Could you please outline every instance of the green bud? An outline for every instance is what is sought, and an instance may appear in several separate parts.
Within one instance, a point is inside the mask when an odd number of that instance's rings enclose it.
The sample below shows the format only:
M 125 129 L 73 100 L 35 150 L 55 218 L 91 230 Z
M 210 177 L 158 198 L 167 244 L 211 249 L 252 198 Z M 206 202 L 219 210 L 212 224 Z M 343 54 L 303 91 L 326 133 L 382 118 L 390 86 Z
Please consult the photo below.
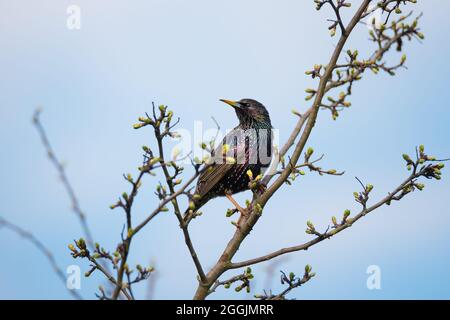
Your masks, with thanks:
M 234 210 L 230 209 L 228 209 L 226 213 L 226 217 L 230 217 L 236 212 Z
M 402 64 L 406 61 L 407 57 L 406 54 L 403 54 L 401 58 L 401 64 Z
M 294 115 L 301 116 L 301 115 L 297 110 L 293 109 L 291 111 Z
M 226 157 L 226 164 L 234 164 L 236 163 L 236 159 L 232 157 Z
M 312 268 L 308 263 L 305 267 L 305 273 L 309 274 L 311 272 Z
M 330 31 L 330 36 L 333 37 L 336 35 L 336 28 L 332 28 Z
M 260 203 L 256 203 L 255 210 L 255 212 L 259 215 L 261 215 L 263 211 L 263 208 Z
M 156 157 L 152 159 L 151 160 L 149 163 L 150 167 L 151 166 L 161 161 L 162 160 L 158 157 Z
M 337 219 L 334 215 L 332 218 L 332 223 L 335 225 L 339 224 L 337 223 Z
M 77 241 L 77 245 L 80 249 L 84 249 L 86 248 L 86 244 L 84 239 L 82 238 L 81 238 Z

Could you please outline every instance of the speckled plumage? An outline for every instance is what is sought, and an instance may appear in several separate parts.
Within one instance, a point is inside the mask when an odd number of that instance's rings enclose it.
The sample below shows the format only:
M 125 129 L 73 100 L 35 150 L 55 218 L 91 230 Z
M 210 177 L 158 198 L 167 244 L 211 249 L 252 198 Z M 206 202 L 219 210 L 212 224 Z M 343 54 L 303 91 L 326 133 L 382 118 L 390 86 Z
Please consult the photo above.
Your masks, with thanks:
M 254 178 L 263 172 L 261 171 L 270 165 L 272 154 L 272 127 L 269 114 L 264 106 L 260 103 L 251 99 L 243 99 L 237 102 L 225 100 L 221 100 L 234 107 L 240 124 L 224 137 L 222 144 L 216 150 L 214 154 L 214 164 L 199 177 L 195 193 L 200 196 L 195 201 L 195 206 L 197 210 L 211 199 L 228 194 L 235 194 L 249 189 L 249 177 L 247 174 L 248 170 L 252 171 Z M 225 145 L 230 146 L 224 150 L 229 150 L 225 156 L 223 152 Z M 227 162 L 230 158 L 234 159 L 235 163 Z

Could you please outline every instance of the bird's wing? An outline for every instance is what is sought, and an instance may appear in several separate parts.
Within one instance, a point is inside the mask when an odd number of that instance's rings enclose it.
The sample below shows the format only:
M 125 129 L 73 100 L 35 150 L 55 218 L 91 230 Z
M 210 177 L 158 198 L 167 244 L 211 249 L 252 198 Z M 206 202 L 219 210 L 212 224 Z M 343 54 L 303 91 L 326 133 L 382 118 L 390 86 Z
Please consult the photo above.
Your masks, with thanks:
M 232 167 L 232 165 L 224 163 L 222 164 L 215 164 L 210 167 L 200 176 L 198 181 L 196 193 L 202 197 L 204 196 L 225 177 Z
M 230 133 L 223 141 L 221 145 L 215 150 L 215 154 L 214 158 L 215 163 L 205 170 L 205 172 L 200 175 L 197 185 L 196 193 L 202 197 L 204 196 L 226 176 L 232 168 L 237 169 L 241 166 L 246 166 L 245 157 L 248 156 L 248 148 L 245 148 L 245 144 L 235 143 L 231 143 L 230 148 L 232 149 L 231 152 L 226 154 L 231 156 L 236 162 L 236 164 L 227 163 L 227 159 L 223 154 L 223 145 L 228 142 L 227 137 L 232 135 Z

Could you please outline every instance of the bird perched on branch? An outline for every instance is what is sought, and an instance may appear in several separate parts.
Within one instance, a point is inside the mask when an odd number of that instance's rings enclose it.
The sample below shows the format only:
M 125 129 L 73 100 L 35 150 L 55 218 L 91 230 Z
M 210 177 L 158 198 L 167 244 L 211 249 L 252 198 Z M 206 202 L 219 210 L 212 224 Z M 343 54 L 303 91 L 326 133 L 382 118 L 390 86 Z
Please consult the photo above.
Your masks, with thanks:
M 272 155 L 272 127 L 270 117 L 266 108 L 260 102 L 250 99 L 243 99 L 239 101 L 234 101 L 221 99 L 221 101 L 233 107 L 239 120 L 239 125 L 226 135 L 221 144 L 212 154 L 212 161 L 210 165 L 199 177 L 196 188 L 195 195 L 191 203 L 191 209 L 186 212 L 185 219 L 189 219 L 192 213 L 198 210 L 210 200 L 220 196 L 226 196 L 241 213 L 241 219 L 246 213 L 233 198 L 232 195 L 250 189 L 249 185 L 252 177 L 256 177 L 262 174 L 264 169 L 270 166 Z

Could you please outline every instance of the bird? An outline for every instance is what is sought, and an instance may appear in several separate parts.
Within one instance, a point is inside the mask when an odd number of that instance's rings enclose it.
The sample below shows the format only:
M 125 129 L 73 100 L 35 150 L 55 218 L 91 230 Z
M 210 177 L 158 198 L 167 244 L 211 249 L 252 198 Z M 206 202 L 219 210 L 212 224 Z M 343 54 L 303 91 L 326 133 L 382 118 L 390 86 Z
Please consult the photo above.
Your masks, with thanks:
M 246 213 L 234 199 L 232 195 L 248 190 L 251 177 L 256 177 L 261 174 L 270 166 L 273 148 L 272 141 L 273 129 L 269 113 L 263 104 L 253 99 L 242 99 L 238 101 L 219 99 L 233 108 L 240 123 L 225 136 L 221 144 L 210 154 L 213 160 L 205 170 L 199 176 L 190 207 L 185 214 L 185 220 L 192 218 L 192 213 L 196 212 L 209 201 L 217 197 L 226 196 L 241 213 L 240 221 Z

